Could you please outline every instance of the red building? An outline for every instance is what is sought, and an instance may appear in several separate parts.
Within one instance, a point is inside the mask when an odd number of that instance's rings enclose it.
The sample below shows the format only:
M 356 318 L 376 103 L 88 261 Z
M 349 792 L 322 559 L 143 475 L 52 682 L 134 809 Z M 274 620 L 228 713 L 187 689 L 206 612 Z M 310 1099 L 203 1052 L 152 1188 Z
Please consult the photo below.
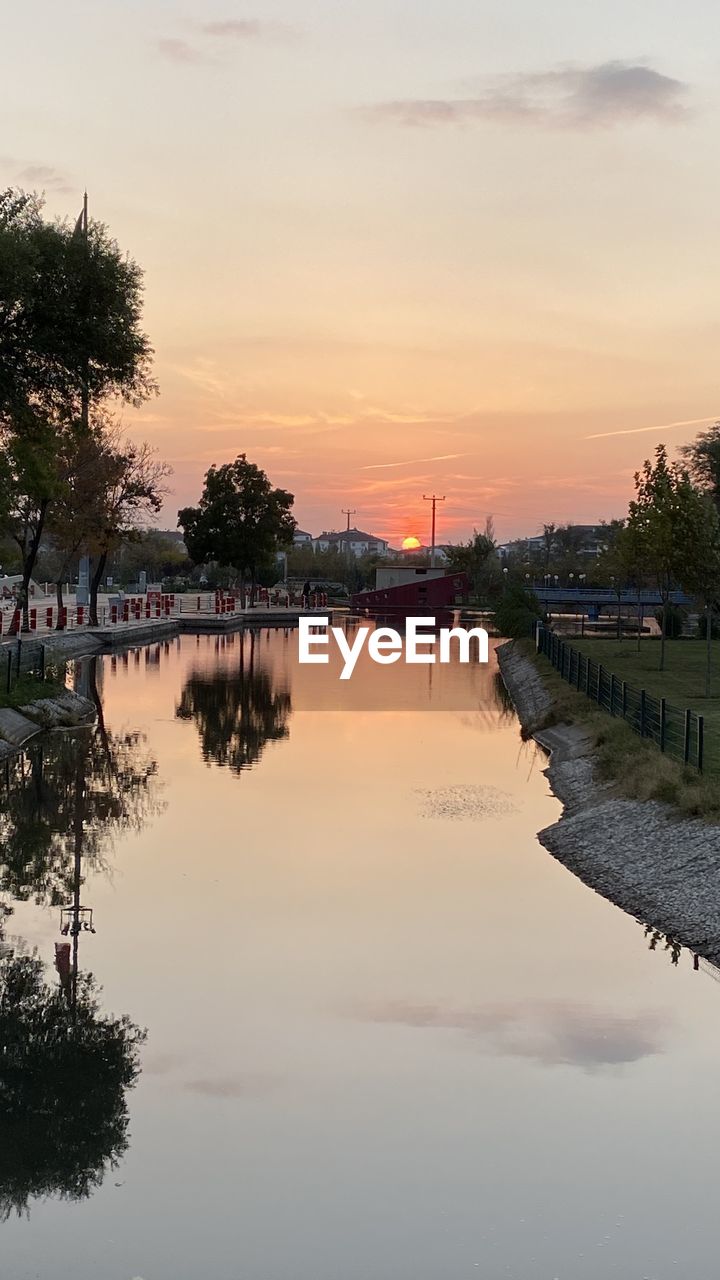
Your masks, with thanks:
M 378 571 L 378 583 L 375 589 L 355 593 L 351 599 L 351 610 L 355 613 L 392 618 L 412 615 L 429 616 L 444 611 L 451 611 L 466 604 L 469 596 L 470 583 L 467 573 L 444 574 L 440 571 L 416 568 L 400 570 L 395 576 L 404 579 L 391 585 L 383 585 L 382 579 L 391 577 L 391 569 Z

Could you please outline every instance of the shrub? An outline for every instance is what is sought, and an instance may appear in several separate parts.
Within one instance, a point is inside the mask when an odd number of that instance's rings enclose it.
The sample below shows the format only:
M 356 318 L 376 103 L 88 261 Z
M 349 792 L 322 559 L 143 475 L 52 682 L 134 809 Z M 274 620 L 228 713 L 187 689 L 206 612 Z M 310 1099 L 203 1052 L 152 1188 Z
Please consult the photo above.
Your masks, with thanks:
M 534 593 L 521 584 L 509 583 L 495 606 L 494 615 L 495 627 L 502 636 L 510 638 L 522 638 L 530 636 L 535 623 L 543 618 L 543 610 Z

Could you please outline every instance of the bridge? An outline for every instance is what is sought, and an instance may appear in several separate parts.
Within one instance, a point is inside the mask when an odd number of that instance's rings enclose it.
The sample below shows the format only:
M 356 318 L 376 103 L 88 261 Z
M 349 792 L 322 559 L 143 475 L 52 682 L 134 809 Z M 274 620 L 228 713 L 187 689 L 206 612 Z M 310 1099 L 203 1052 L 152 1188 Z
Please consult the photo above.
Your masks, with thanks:
M 552 605 L 574 606 L 577 610 L 589 608 L 599 610 L 606 605 L 617 609 L 618 605 L 638 609 L 658 608 L 663 602 L 658 589 L 644 589 L 639 592 L 632 588 L 623 589 L 619 592 L 612 589 L 587 586 L 575 587 L 547 586 L 533 586 L 531 589 L 539 601 L 552 611 Z M 680 590 L 670 592 L 669 601 L 674 605 L 688 607 L 694 603 L 693 599 Z

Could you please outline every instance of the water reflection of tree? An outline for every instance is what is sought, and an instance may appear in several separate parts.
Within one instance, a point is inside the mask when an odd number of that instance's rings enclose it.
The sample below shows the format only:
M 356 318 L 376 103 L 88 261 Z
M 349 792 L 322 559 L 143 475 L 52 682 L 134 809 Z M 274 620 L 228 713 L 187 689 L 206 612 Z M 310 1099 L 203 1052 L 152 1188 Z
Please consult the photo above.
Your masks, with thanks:
M 657 950 L 659 943 L 663 943 L 663 951 L 669 954 L 671 962 L 674 966 L 678 965 L 684 946 L 676 939 L 651 925 L 644 925 L 644 934 L 649 940 L 648 946 L 651 951 Z M 698 969 L 698 956 L 693 953 L 693 959 L 694 968 Z
M 117 832 L 140 829 L 157 808 L 157 764 L 148 750 L 145 737 L 136 731 L 110 732 L 105 725 L 94 668 L 90 678 L 90 689 L 96 701 L 98 717 L 94 728 L 47 736 L 31 746 L 22 754 L 5 762 L 1 776 L 0 849 L 0 892 L 20 901 L 30 899 L 47 904 L 65 902 L 72 893 L 75 870 L 74 860 L 82 854 L 86 866 L 100 864 L 110 841 Z
M 72 1011 L 59 987 L 45 982 L 42 962 L 34 956 L 0 956 L 0 1221 L 28 1211 L 32 1199 L 53 1194 L 73 1201 L 87 1197 L 100 1185 L 107 1170 L 116 1166 L 128 1146 L 126 1093 L 139 1075 L 139 1048 L 146 1035 L 126 1017 L 114 1018 L 101 1013 L 92 975 L 80 975 L 76 1008 Z
M 493 688 L 495 700 L 495 705 L 497 709 L 499 722 L 505 722 L 516 718 L 517 712 L 514 703 L 501 674 L 499 670 L 494 673 L 493 684 Z
M 275 686 L 272 672 L 264 667 L 256 667 L 254 660 L 255 637 L 250 636 L 249 657 L 242 647 L 239 667 L 231 670 L 194 671 L 187 681 L 176 709 L 176 716 L 180 719 L 195 721 L 200 736 L 203 758 L 231 768 L 238 773 L 259 760 L 267 743 L 287 738 L 289 734 L 288 722 L 293 708 L 288 688 Z

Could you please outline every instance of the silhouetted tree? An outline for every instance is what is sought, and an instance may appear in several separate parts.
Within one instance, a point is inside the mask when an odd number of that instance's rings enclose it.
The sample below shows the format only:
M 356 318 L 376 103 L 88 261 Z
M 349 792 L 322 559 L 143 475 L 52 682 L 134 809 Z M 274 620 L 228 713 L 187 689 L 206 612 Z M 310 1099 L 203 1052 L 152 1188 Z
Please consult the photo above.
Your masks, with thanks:
M 291 513 L 294 496 L 287 491 L 272 486 L 265 472 L 241 454 L 231 463 L 211 467 L 205 476 L 203 492 L 198 506 L 185 508 L 178 512 L 178 525 L 182 528 L 189 555 L 196 565 L 212 561 L 236 569 L 243 591 L 246 572 L 250 574 L 253 593 L 259 567 L 268 564 L 282 548 L 291 545 L 296 523 Z
M 686 445 L 681 446 L 679 451 L 684 460 L 685 466 L 695 484 L 708 493 L 720 514 L 720 421 L 715 423 L 699 433 L 694 441 Z
M 41 198 L 10 189 L 0 193 L 0 428 L 14 431 L 24 428 L 28 411 L 45 424 L 82 418 L 85 390 L 92 404 L 111 398 L 138 405 L 156 390 L 151 374 L 152 348 L 141 326 L 143 280 L 141 268 L 117 246 L 104 224 L 90 220 L 86 235 L 79 225 L 44 220 Z
M 43 220 L 41 199 L 8 189 L 0 194 L 0 532 L 13 538 L 21 554 L 22 582 L 19 596 L 23 611 L 23 629 L 28 631 L 28 589 L 52 504 L 67 496 L 68 478 L 74 472 L 73 452 L 81 435 L 90 433 L 90 408 L 97 412 L 108 399 L 140 404 L 156 389 L 150 373 L 152 352 L 146 335 L 141 331 L 142 274 L 137 265 L 121 251 L 102 224 L 81 219 L 77 226 Z

